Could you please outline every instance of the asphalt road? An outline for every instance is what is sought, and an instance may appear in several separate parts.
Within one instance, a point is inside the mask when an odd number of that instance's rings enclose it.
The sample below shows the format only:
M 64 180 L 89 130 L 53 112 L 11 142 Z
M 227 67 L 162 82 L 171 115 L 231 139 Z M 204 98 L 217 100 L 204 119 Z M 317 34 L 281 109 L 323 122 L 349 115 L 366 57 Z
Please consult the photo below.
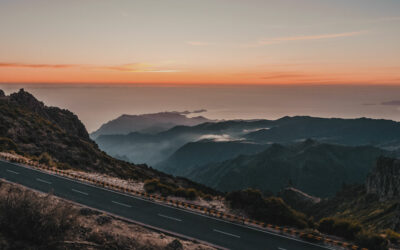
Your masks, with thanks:
M 30 188 L 44 192 L 51 192 L 55 195 L 62 198 L 107 212 L 154 227 L 214 244 L 225 248 L 246 250 L 250 249 L 293 250 L 302 249 L 306 250 L 329 249 L 325 247 L 257 229 L 235 224 L 214 218 L 181 209 L 159 204 L 136 197 L 120 193 L 68 179 L 21 166 L 16 164 L 0 161 L 0 177 L 12 182 L 18 183 Z

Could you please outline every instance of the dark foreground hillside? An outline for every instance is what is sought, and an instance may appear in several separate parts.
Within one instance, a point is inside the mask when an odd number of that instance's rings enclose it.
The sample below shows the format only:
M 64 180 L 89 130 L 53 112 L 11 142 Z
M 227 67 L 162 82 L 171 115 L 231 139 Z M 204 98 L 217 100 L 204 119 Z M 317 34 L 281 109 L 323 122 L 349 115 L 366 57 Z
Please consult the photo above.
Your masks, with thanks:
M 30 158 L 39 160 L 40 162 L 60 168 L 69 168 L 102 173 L 126 179 L 143 180 L 155 178 L 162 179 L 163 182 L 173 183 L 178 186 L 191 187 L 201 190 L 206 193 L 213 192 L 212 190 L 182 178 L 175 178 L 143 165 L 138 165 L 122 161 L 111 157 L 99 149 L 96 143 L 91 140 L 84 126 L 75 114 L 69 111 L 55 107 L 48 107 L 38 100 L 31 94 L 21 89 L 18 93 L 14 93 L 8 96 L 4 95 L 4 91 L 0 91 L 0 151 L 9 152 L 15 152 Z
M 121 220 L 106 214 L 70 203 L 52 196 L 39 193 L 26 189 L 18 185 L 0 181 L 0 250 L 17 250 L 21 249 L 36 250 L 42 249 L 67 250 L 74 250 L 83 249 L 90 250 L 117 249 L 126 250 L 137 249 L 141 250 L 156 249 L 174 250 L 183 249 L 214 249 L 204 245 L 176 239 Z

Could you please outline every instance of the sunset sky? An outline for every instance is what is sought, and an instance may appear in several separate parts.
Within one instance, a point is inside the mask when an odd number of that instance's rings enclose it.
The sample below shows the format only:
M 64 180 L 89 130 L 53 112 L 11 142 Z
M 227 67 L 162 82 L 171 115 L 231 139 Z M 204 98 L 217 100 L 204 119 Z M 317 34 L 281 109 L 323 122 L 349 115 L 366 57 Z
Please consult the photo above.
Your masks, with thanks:
M 0 83 L 123 83 L 158 84 L 281 84 L 301 83 L 324 84 L 400 84 L 400 0 L 153 0 L 0 0 Z

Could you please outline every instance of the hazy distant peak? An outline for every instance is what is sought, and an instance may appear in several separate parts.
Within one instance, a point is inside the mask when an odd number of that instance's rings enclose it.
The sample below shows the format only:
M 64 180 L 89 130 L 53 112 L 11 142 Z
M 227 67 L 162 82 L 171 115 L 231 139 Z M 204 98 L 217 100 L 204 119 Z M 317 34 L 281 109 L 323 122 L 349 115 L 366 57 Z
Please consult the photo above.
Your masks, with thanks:
M 188 117 L 188 114 L 205 112 L 207 110 L 196 110 L 194 111 L 168 111 L 156 113 L 133 115 L 124 114 L 115 119 L 108 122 L 104 124 L 96 131 L 91 134 L 91 138 L 96 138 L 101 135 L 122 134 L 128 134 L 133 132 L 150 133 L 150 134 L 157 133 L 170 129 L 176 126 L 194 126 L 202 123 L 209 122 L 214 122 L 202 116 Z

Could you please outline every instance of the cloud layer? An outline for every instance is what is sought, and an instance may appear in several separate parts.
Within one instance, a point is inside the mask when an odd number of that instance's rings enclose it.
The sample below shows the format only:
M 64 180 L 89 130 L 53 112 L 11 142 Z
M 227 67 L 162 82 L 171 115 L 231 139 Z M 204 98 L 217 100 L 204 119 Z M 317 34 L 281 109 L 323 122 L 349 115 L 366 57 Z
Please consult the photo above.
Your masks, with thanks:
M 175 72 L 180 72 L 180 70 L 162 67 L 155 65 L 157 64 L 141 63 L 136 63 L 117 65 L 102 65 L 98 66 L 94 65 L 70 64 L 40 64 L 20 63 L 4 62 L 0 62 L 0 68 L 21 68 L 44 69 L 63 69 L 70 68 L 90 70 L 95 70 L 127 72 L 158 72 L 162 73 Z
M 330 39 L 346 37 L 352 37 L 357 36 L 368 33 L 367 31 L 355 31 L 353 32 L 334 33 L 326 34 L 308 35 L 294 36 L 286 37 L 266 38 L 262 39 L 253 44 L 245 45 L 248 47 L 256 47 L 282 43 L 287 42 L 302 41 L 319 40 L 326 39 Z

